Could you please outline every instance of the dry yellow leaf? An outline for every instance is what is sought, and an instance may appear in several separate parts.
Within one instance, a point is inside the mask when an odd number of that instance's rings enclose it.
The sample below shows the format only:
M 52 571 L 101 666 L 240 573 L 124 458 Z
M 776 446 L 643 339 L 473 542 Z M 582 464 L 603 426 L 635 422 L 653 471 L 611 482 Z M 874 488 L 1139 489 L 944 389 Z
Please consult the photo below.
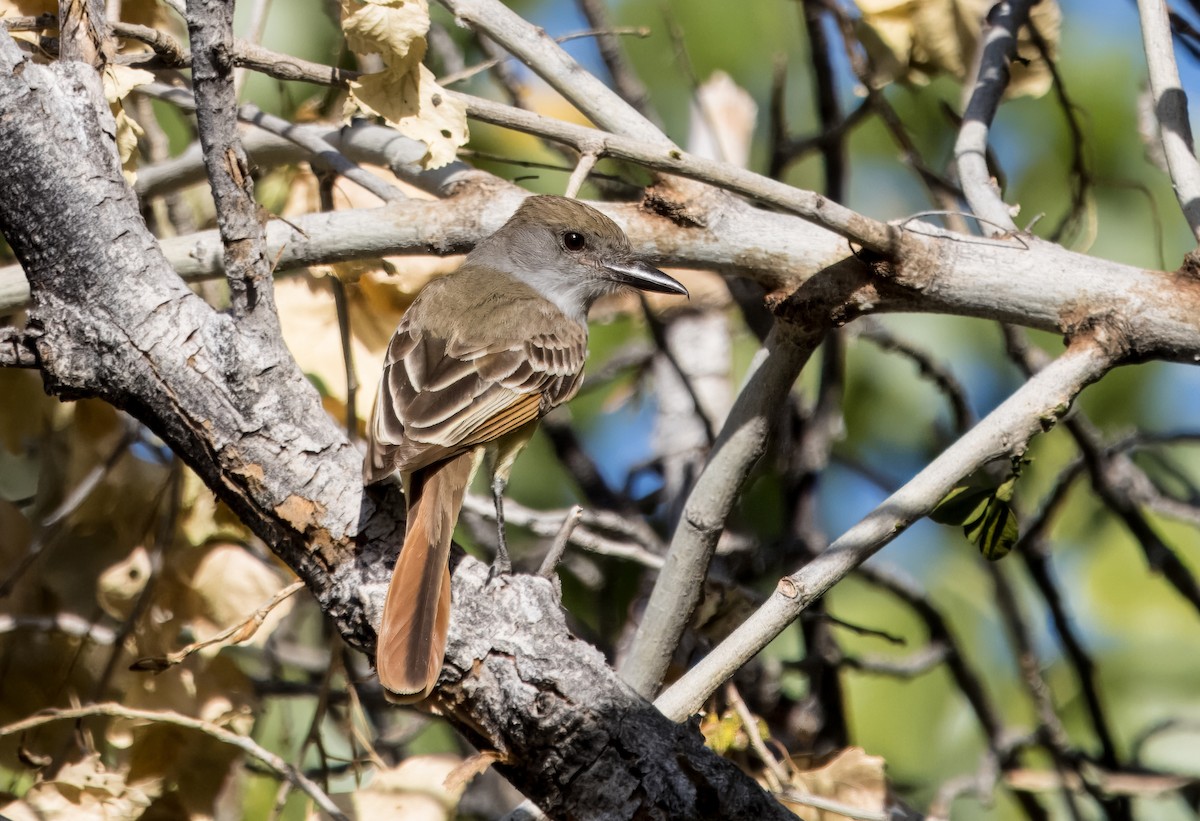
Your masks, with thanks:
M 342 26 L 349 48 L 359 54 L 378 54 L 389 67 L 408 70 L 423 59 L 426 51 L 426 36 L 430 23 L 428 7 L 426 0 L 342 0 Z
M 64 766 L 53 780 L 36 783 L 26 794 L 22 803 L 41 818 L 68 818 L 80 821 L 120 818 L 138 818 L 149 806 L 162 785 L 148 782 L 134 786 L 127 784 L 124 773 L 108 771 L 100 760 L 99 754 L 93 754 L 80 761 Z
M 365 819 L 402 818 L 408 821 L 447 821 L 455 816 L 454 811 L 461 797 L 464 785 L 449 790 L 443 783 L 462 761 L 459 757 L 448 755 L 426 755 L 407 758 L 396 767 L 378 771 L 369 785 L 347 797 L 339 797 L 339 804 L 349 804 L 354 818 Z
M 809 770 L 793 769 L 787 788 L 790 792 L 824 798 L 853 809 L 881 812 L 885 810 L 887 799 L 887 787 L 885 773 L 885 760 L 881 757 L 868 755 L 862 748 L 848 747 L 822 767 Z M 781 801 L 800 817 L 808 821 L 840 821 L 846 817 L 836 812 L 819 810 L 798 801 L 789 801 L 786 796 L 781 796 Z
M 351 83 L 345 113 L 347 118 L 359 112 L 381 117 L 403 134 L 426 145 L 429 150 L 422 162 L 428 168 L 437 168 L 454 161 L 458 148 L 466 143 L 468 135 L 465 106 L 450 98 L 436 83 L 432 74 L 421 62 L 425 55 L 429 16 L 426 0 L 342 0 L 342 24 L 349 47 L 359 54 L 378 54 L 385 66 L 384 71 L 366 75 Z
M 127 618 L 132 611 L 134 604 L 144 589 L 152 571 L 152 563 L 149 553 L 144 547 L 139 545 L 123 560 L 111 566 L 101 574 L 97 581 L 96 599 L 104 611 L 114 618 L 121 621 Z
M 102 75 L 105 96 L 116 122 L 116 142 L 120 159 L 128 182 L 132 184 L 135 180 L 136 154 L 139 139 L 144 135 L 144 130 L 125 110 L 122 102 L 134 88 L 156 81 L 155 75 L 148 71 L 123 65 L 107 64 Z
M 993 4 L 990 0 L 856 0 L 862 14 L 858 32 L 861 41 L 873 60 L 875 71 L 872 83 L 879 87 L 897 80 L 921 84 L 940 74 L 948 74 L 962 81 L 975 62 L 985 16 Z M 1024 60 L 1012 62 L 1007 96 L 1040 96 L 1048 91 L 1052 79 L 1047 66 L 1034 45 L 1028 29 L 1023 28 L 1018 41 L 1018 53 Z M 1061 23 L 1061 12 L 1055 0 L 1044 0 L 1033 7 L 1030 19 L 1048 45 L 1052 56 L 1056 53 Z
M 429 150 L 421 162 L 427 169 L 439 168 L 453 161 L 459 148 L 468 141 L 465 105 L 451 98 L 436 84 L 432 72 L 421 63 L 414 71 L 389 68 L 383 72 L 365 75 L 350 84 L 349 106 L 355 106 L 369 115 L 380 116 L 404 135 L 424 143 Z
M 253 556 L 245 548 L 235 544 L 213 544 L 190 574 L 190 585 L 198 597 L 198 611 L 195 616 L 196 631 L 201 637 L 243 621 L 270 600 L 286 584 L 281 575 Z M 249 644 L 256 645 L 263 643 L 278 623 L 292 608 L 293 602 L 289 599 L 273 609 Z M 213 647 L 206 651 L 212 654 L 218 653 L 221 647 Z

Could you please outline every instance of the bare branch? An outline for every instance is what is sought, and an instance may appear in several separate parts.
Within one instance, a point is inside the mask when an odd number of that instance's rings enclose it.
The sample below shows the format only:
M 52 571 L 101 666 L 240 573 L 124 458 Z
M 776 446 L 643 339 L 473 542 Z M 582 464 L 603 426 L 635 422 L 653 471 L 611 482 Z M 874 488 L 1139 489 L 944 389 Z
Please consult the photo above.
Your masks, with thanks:
M 965 112 L 954 150 L 955 159 L 963 191 L 974 213 L 983 220 L 996 226 L 1002 231 L 1017 231 L 1009 208 L 1002 200 L 988 169 L 987 156 L 988 132 L 1009 81 L 1009 63 L 1015 54 L 1018 31 L 1028 18 L 1032 0 L 1004 0 L 992 7 L 984 30 L 978 75 Z
M 310 163 L 344 177 L 371 192 L 386 203 L 407 198 L 402 190 L 371 173 L 347 158 L 323 138 L 327 128 L 292 123 L 281 118 L 264 112 L 255 105 L 245 104 L 238 109 L 238 117 L 243 121 L 248 122 L 297 144 L 308 152 Z
M 224 264 L 235 316 L 258 326 L 264 334 L 278 333 L 278 319 L 275 313 L 271 265 L 266 253 L 264 230 L 254 198 L 249 164 L 237 133 L 235 111 L 237 107 L 231 56 L 233 51 L 232 0 L 188 0 L 188 26 L 193 52 L 191 61 L 198 127 L 224 248 Z
M 1138 0 L 1144 47 L 1146 53 L 1150 84 L 1163 147 L 1174 188 L 1184 216 L 1195 237 L 1200 241 L 1200 164 L 1195 155 L 1186 94 L 1182 87 L 1176 63 L 1166 3 L 1162 0 Z
M 520 59 L 602 129 L 656 144 L 660 148 L 673 144 L 657 127 L 603 83 L 585 71 L 545 32 L 529 23 L 497 0 L 440 0 L 455 16 L 457 20 L 490 37 Z
M 699 598 L 717 540 L 745 480 L 765 449 L 793 383 L 819 340 L 819 335 L 798 336 L 778 327 L 769 336 L 712 449 L 705 468 L 689 496 L 667 554 L 667 560 L 652 593 L 628 655 L 619 666 L 624 679 L 646 697 L 655 693 Z

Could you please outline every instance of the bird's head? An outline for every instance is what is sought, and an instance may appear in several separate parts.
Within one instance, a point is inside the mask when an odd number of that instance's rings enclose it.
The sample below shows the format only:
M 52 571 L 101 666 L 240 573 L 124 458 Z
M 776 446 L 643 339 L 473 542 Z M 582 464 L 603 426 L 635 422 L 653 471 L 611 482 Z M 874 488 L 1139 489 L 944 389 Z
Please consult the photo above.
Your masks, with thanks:
M 527 198 L 510 219 L 472 252 L 471 259 L 507 271 L 541 293 L 570 315 L 581 317 L 598 297 L 624 287 L 688 296 L 686 288 L 673 278 L 635 255 L 623 230 L 607 216 L 576 200 L 556 196 L 540 195 Z

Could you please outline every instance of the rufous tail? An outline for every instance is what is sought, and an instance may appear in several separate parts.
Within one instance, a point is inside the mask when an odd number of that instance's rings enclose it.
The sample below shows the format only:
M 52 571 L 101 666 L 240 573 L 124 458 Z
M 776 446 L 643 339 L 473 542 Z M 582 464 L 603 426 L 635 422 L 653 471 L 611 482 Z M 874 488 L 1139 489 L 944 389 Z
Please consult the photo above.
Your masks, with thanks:
M 450 615 L 450 575 L 448 561 L 451 540 L 474 465 L 473 454 L 469 451 L 415 472 L 409 482 L 408 514 L 405 539 L 388 589 L 378 641 L 376 663 L 379 679 L 390 699 L 399 702 L 413 702 L 423 700 L 433 689 L 442 667 Z

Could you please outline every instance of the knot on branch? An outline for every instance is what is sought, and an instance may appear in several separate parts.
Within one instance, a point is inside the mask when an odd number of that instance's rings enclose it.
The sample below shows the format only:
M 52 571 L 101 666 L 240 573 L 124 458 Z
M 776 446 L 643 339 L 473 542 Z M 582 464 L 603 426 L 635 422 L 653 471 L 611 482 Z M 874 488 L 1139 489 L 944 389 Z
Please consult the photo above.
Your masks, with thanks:
M 1126 317 L 1112 310 L 1106 310 L 1100 313 L 1088 312 L 1086 307 L 1065 310 L 1060 316 L 1060 325 L 1063 330 L 1065 344 L 1069 345 L 1089 339 L 1103 350 L 1114 363 L 1125 361 L 1147 353 L 1136 351 L 1133 341 L 1135 337 Z

